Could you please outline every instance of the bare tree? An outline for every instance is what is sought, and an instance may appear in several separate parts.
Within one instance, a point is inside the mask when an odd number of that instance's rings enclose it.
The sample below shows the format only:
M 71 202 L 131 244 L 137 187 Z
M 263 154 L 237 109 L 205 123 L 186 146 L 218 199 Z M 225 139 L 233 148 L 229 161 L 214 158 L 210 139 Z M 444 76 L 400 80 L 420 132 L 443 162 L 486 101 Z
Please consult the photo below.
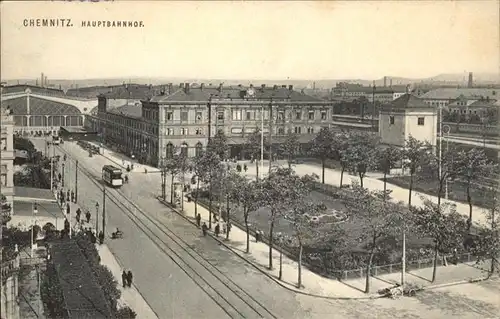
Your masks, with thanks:
M 298 134 L 291 132 L 289 132 L 286 137 L 285 141 L 279 146 L 279 151 L 287 160 L 288 168 L 291 169 L 291 166 L 292 162 L 300 152 L 301 148 L 301 147 Z

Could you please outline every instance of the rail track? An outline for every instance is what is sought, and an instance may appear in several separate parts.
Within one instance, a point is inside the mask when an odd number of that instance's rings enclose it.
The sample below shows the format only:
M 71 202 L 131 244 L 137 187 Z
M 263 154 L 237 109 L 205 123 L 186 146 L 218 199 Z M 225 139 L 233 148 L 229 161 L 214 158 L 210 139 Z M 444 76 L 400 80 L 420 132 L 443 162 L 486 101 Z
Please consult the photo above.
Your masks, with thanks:
M 119 190 L 107 188 L 106 194 L 108 199 L 118 207 L 122 209 L 123 213 L 167 256 L 202 290 L 231 318 L 278 318 L 269 309 L 248 293 L 213 264 L 199 253 L 165 224 L 145 212 Z M 99 189 L 106 187 L 100 183 L 99 172 L 92 172 L 82 162 L 78 169 Z M 72 158 L 70 153 L 58 146 L 59 151 Z M 159 233 L 167 237 L 169 242 L 165 241 Z M 194 268 L 192 264 L 202 266 Z M 209 281 L 208 277 L 214 279 Z

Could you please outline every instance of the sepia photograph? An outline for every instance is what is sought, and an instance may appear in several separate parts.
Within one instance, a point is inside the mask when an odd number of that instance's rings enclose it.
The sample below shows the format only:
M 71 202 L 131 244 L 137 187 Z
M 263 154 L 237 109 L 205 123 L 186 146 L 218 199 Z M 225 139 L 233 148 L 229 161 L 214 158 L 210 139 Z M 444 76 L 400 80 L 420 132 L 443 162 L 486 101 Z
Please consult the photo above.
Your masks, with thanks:
M 10 1 L 0 1 L 1 154 L 0 215 L 0 319 L 262 319 L 387 319 L 500 318 L 500 115 L 500 0 L 401 1 Z

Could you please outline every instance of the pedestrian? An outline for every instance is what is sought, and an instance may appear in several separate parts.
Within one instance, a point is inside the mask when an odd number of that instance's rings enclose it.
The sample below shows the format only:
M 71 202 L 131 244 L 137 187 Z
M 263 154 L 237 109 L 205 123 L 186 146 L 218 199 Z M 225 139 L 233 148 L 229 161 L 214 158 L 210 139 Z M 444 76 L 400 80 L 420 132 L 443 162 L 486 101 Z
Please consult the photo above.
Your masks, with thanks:
M 196 221 L 197 227 L 200 227 L 201 220 L 201 216 L 199 212 L 196 216 Z
M 128 279 L 127 274 L 125 270 L 123 270 L 122 275 L 122 284 L 125 289 L 127 286 L 127 282 L 128 280 L 127 281 L 127 277 Z
M 223 234 L 226 234 L 227 230 L 227 223 L 224 222 L 223 225 L 223 231 L 222 229 Z
M 88 224 L 90 221 L 91 215 L 90 211 L 87 211 L 86 214 L 86 218 Z
M 75 194 L 73 190 L 71 192 L 71 202 L 74 202 L 75 196 Z
M 81 214 L 81 208 L 77 208 L 76 213 L 77 216 L 80 216 Z
M 219 236 L 220 232 L 220 227 L 218 223 L 215 227 L 214 232 L 217 238 Z
M 229 221 L 228 220 L 227 227 L 227 233 L 229 234 L 231 230 L 232 226 L 231 222 Z
M 131 287 L 133 279 L 133 275 L 130 269 L 127 274 L 127 281 L 128 287 Z
M 255 235 L 255 239 L 257 244 L 259 242 L 261 238 L 260 235 L 260 231 L 258 230 L 256 230 Z
M 208 229 L 208 228 L 205 222 L 204 222 L 202 226 L 203 237 L 204 236 L 206 236 Z
M 245 172 L 246 173 L 248 169 L 248 168 L 246 164 L 245 163 L 243 168 Z
M 58 180 L 61 181 L 62 177 L 61 173 L 58 173 Z
M 78 213 L 76 216 L 77 223 L 80 223 L 80 216 Z
M 70 205 L 71 204 L 67 203 L 66 210 L 67 215 L 71 214 L 70 213 Z
M 242 168 L 240 164 L 237 164 L 236 169 L 238 173 L 242 171 Z
M 99 243 L 102 245 L 104 241 L 104 235 L 103 231 L 100 231 L 98 236 L 99 240 Z
M 66 197 L 67 201 L 71 200 L 70 199 L 70 190 L 67 190 Z

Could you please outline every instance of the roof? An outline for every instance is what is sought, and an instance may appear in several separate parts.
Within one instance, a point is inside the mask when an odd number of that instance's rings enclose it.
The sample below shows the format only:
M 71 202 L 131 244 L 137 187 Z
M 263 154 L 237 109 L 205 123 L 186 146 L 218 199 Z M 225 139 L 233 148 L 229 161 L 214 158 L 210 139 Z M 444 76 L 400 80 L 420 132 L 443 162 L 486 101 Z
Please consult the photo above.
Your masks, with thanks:
M 15 197 L 22 198 L 35 198 L 45 200 L 55 200 L 55 199 L 54 195 L 50 189 L 34 188 L 30 187 L 26 187 L 14 186 L 14 191 Z
M 476 108 L 483 107 L 497 107 L 496 102 L 498 101 L 494 100 L 477 100 L 479 101 L 475 101 L 467 107 L 478 107 Z
M 70 318 L 93 318 L 97 319 L 112 318 L 110 307 L 107 302 L 103 292 L 96 280 L 88 262 L 74 240 L 60 240 L 52 244 L 50 248 L 51 254 L 51 259 L 58 275 L 66 309 Z
M 72 105 L 54 101 L 46 100 L 38 97 L 30 96 L 30 110 L 29 114 L 34 115 L 62 115 L 81 114 L 80 110 L 76 107 Z M 6 100 L 3 104 L 7 104 L 10 108 L 12 112 L 12 115 L 23 115 L 27 114 L 27 96 Z
M 63 90 L 52 88 L 41 87 L 32 85 L 20 84 L 19 85 L 15 85 L 7 86 L 2 87 L 2 94 L 16 93 L 20 93 L 25 91 L 25 90 L 29 88 L 30 89 L 32 93 L 36 94 L 37 93 L 46 93 L 55 94 L 53 93 L 64 95 L 64 94 Z
M 416 96 L 415 95 L 406 93 L 393 101 L 386 106 L 388 106 L 392 108 L 404 109 L 415 108 L 431 108 L 433 109 L 435 107 L 430 106 L 425 103 L 423 99 Z
M 48 202 L 44 201 L 42 202 L 37 202 L 37 212 L 36 216 L 38 217 L 61 218 L 65 218 L 60 207 L 57 202 Z M 33 216 L 33 210 L 34 204 L 32 201 L 14 200 L 13 203 L 15 214 L 17 216 L 29 216 L 29 217 Z
M 151 102 L 166 102 L 171 101 L 175 102 L 192 101 L 208 101 L 211 95 L 215 99 L 219 98 L 223 99 L 242 100 L 247 98 L 246 93 L 250 87 L 241 86 L 229 87 L 222 87 L 222 91 L 219 91 L 218 87 L 212 86 L 199 87 L 190 87 L 187 93 L 184 89 L 180 88 L 176 90 L 169 95 L 165 95 L 155 96 L 150 99 Z M 287 87 L 278 86 L 280 87 L 251 87 L 254 89 L 255 93 L 254 99 L 259 100 L 285 100 L 289 100 L 293 102 L 312 102 L 323 101 L 323 100 L 297 91 L 291 90 Z
M 130 117 L 139 118 L 143 117 L 142 116 L 142 104 L 139 103 L 139 105 L 135 105 L 129 104 L 113 108 L 111 108 L 107 110 L 109 113 L 120 114 Z
M 441 88 L 432 90 L 420 96 L 425 99 L 458 99 L 461 95 L 464 97 L 469 99 L 474 98 L 481 99 L 481 95 L 484 98 L 488 97 L 491 99 L 496 99 L 500 94 L 500 89 L 482 88 Z

